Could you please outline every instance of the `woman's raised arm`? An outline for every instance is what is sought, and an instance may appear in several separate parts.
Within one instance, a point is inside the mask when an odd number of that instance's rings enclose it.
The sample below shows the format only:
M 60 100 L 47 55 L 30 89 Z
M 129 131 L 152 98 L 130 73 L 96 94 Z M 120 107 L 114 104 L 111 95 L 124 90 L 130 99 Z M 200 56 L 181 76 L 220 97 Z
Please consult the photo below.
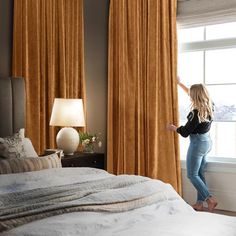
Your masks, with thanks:
M 177 76 L 177 82 L 180 87 L 189 95 L 189 88 L 184 85 L 180 80 L 180 78 L 181 77 Z

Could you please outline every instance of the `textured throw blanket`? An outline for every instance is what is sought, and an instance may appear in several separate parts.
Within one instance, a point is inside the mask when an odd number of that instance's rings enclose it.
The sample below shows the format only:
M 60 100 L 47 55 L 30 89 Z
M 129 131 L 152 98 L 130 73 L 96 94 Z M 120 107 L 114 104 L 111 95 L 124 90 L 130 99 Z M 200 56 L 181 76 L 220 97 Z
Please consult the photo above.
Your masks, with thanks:
M 102 211 L 117 212 L 126 211 L 138 208 L 161 201 L 179 198 L 178 194 L 174 191 L 170 185 L 162 183 L 161 181 L 149 179 L 145 177 L 128 175 L 122 175 L 118 176 L 110 176 L 104 179 L 79 183 L 68 185 L 58 186 L 10 193 L 0 194 L 0 232 L 6 231 L 18 226 L 37 220 L 56 215 L 61 214 L 78 211 Z

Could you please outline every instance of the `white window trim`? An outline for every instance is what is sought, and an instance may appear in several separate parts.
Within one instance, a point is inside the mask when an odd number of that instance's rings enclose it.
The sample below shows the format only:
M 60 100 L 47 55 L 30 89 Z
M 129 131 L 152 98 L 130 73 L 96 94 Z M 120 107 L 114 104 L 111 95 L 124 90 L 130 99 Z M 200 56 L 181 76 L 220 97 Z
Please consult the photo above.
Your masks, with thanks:
M 230 158 L 218 158 L 210 157 L 207 159 L 207 163 L 206 170 L 207 172 L 211 172 L 228 173 L 236 173 L 236 159 Z M 181 169 L 186 170 L 186 160 L 181 160 Z M 232 159 L 234 160 L 231 160 Z
M 199 51 L 208 50 L 221 49 L 232 48 L 236 47 L 236 38 L 228 38 L 224 39 L 207 40 L 192 42 L 180 43 L 178 47 L 180 52 L 184 52 Z

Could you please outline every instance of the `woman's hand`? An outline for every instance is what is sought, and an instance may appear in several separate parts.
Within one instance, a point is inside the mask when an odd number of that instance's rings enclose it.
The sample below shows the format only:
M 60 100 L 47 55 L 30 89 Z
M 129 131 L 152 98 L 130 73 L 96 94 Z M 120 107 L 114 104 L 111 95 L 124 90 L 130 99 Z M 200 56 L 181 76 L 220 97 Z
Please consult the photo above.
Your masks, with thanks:
M 177 129 L 177 127 L 176 126 L 172 124 L 168 124 L 167 126 L 167 130 L 172 131 L 176 131 Z
M 177 84 L 180 84 L 181 82 L 180 78 L 181 77 L 177 76 Z

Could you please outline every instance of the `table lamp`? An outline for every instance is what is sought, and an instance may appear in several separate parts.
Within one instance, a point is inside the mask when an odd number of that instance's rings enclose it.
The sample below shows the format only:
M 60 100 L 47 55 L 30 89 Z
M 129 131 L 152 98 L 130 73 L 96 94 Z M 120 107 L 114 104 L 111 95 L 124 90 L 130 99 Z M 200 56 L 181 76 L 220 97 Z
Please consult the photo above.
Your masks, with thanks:
M 50 125 L 53 126 L 61 126 L 65 127 L 61 129 L 60 130 L 57 135 L 56 139 L 57 147 L 62 150 L 67 155 L 72 155 L 76 150 L 79 144 L 79 135 L 77 131 L 73 128 L 71 127 L 81 127 L 85 126 L 84 113 L 83 108 L 83 104 L 82 99 L 69 99 L 55 98 L 54 102 L 50 121 Z

